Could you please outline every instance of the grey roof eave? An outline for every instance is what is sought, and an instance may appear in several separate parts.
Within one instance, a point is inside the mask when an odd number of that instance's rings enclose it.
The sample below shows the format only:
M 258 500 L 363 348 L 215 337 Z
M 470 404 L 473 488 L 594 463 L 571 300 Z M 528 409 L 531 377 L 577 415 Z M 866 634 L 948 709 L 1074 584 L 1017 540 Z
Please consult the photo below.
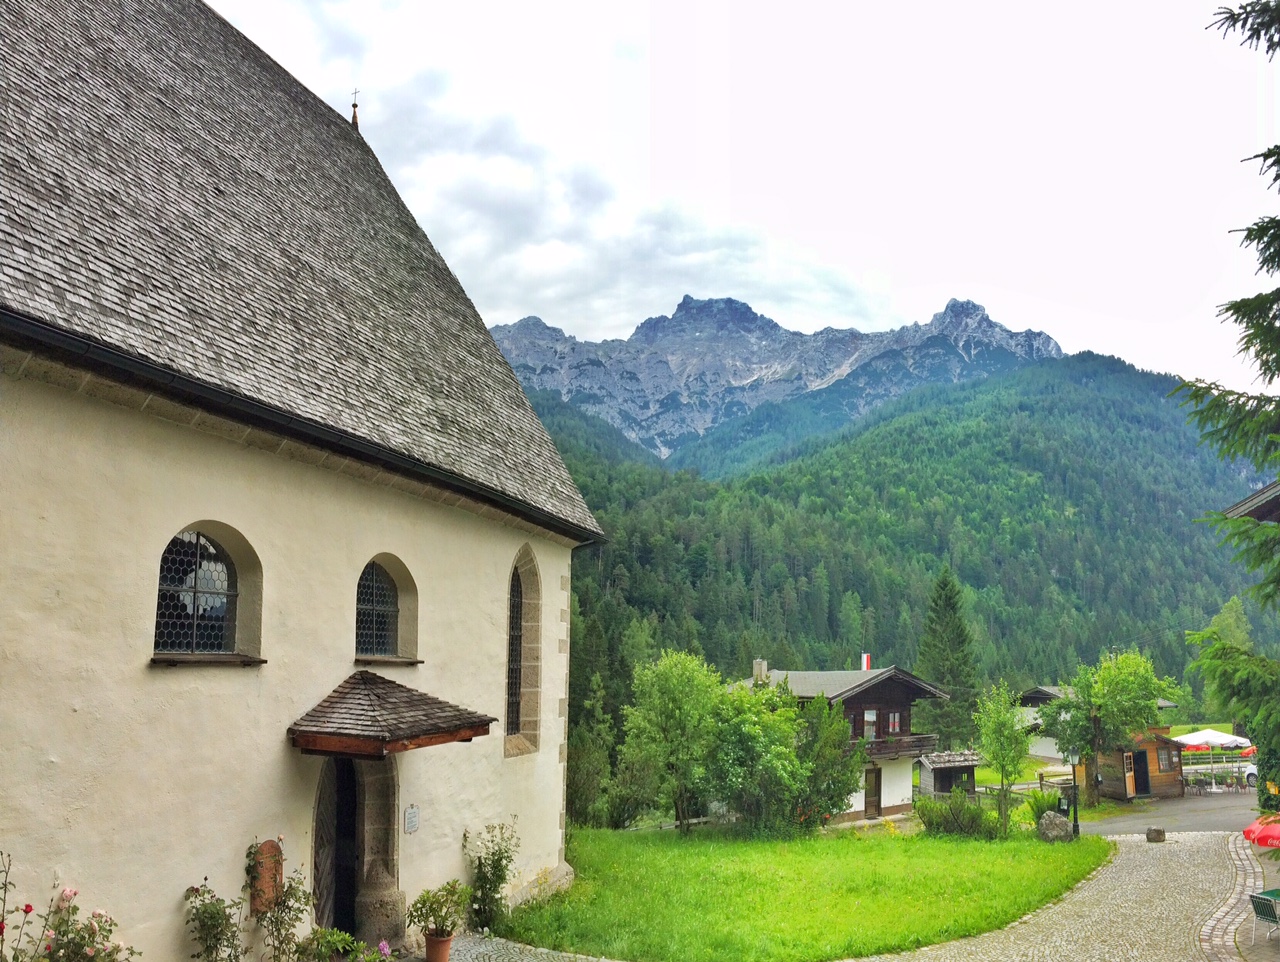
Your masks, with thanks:
M 1273 521 L 1280 520 L 1280 479 L 1269 484 L 1222 511 L 1227 518 L 1249 517 L 1259 521 Z
M 198 380 L 94 340 L 0 307 L 0 339 L 30 349 L 35 347 L 84 367 L 100 369 L 130 383 L 139 383 L 177 401 L 192 402 L 205 409 L 312 444 L 449 489 L 507 511 L 546 530 L 571 539 L 582 545 L 607 541 L 601 530 L 590 530 L 476 482 L 350 434 Z

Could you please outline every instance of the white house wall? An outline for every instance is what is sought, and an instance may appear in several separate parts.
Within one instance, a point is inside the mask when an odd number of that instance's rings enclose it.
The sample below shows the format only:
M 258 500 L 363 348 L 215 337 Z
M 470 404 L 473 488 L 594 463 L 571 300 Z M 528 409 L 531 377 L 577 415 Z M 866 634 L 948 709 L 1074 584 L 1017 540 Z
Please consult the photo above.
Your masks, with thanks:
M 910 807 L 913 797 L 913 787 L 912 770 L 914 758 L 902 758 L 881 762 L 881 804 L 886 809 L 905 805 Z
M 205 878 L 223 896 L 237 896 L 244 880 L 244 850 L 252 841 L 284 834 L 287 866 L 309 873 L 317 782 L 322 761 L 291 748 L 285 729 L 354 671 L 355 585 L 366 562 L 381 552 L 398 556 L 417 582 L 419 666 L 375 666 L 393 680 L 500 719 L 487 737 L 399 754 L 399 882 L 407 896 L 464 873 L 461 834 L 517 816 L 520 882 L 563 869 L 563 801 L 570 555 L 565 544 L 379 484 L 223 439 L 40 381 L 2 376 L 0 380 L 0 712 L 0 849 L 13 855 L 17 898 L 42 903 L 55 885 L 75 885 L 86 908 L 104 907 L 122 921 L 121 934 L 156 962 L 186 958 L 193 950 L 184 933 L 182 891 Z M 158 567 L 167 542 L 201 519 L 229 524 L 254 547 L 262 566 L 261 666 L 152 667 Z M 513 560 L 526 542 L 536 555 L 542 586 L 540 751 L 504 759 L 507 595 Z M 421 829 L 403 833 L 403 809 L 412 802 L 421 809 Z
M 915 758 L 905 758 L 882 760 L 877 763 L 880 769 L 881 787 L 881 814 L 889 815 L 911 810 L 913 803 L 913 766 Z M 865 790 L 850 795 L 847 812 L 837 820 L 844 822 L 863 818 L 865 814 Z
M 1033 736 L 1030 743 L 1028 754 L 1036 757 L 1061 761 L 1062 754 L 1057 748 L 1056 741 L 1052 738 L 1041 736 Z

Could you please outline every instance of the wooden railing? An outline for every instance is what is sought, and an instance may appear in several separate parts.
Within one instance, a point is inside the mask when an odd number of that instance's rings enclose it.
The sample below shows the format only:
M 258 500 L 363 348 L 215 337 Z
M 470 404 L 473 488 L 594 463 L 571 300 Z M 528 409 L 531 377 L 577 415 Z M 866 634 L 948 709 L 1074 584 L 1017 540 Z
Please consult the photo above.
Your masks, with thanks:
M 866 745 L 868 757 L 874 759 L 889 759 L 907 756 L 914 757 L 936 751 L 939 736 L 935 734 L 914 734 L 891 736 L 881 739 L 867 741 Z

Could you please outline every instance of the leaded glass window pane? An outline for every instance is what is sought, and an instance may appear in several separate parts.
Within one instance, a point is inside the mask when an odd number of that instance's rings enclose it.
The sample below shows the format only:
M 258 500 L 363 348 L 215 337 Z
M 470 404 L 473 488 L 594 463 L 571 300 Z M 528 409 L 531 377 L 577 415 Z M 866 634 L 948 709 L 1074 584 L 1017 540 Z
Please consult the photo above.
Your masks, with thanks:
M 399 613 L 397 588 L 394 581 L 385 569 L 375 562 L 370 562 L 365 566 L 358 583 L 356 613 L 356 655 L 361 656 L 389 656 L 398 653 L 397 640 Z
M 507 699 L 505 731 L 508 735 L 518 734 L 520 730 L 520 705 L 522 666 L 523 586 L 518 571 L 513 571 L 511 579 L 509 595 L 509 621 Z
M 234 651 L 237 586 L 234 566 L 225 550 L 209 537 L 194 530 L 187 530 L 172 539 L 161 558 L 154 647 L 157 652 L 213 653 Z

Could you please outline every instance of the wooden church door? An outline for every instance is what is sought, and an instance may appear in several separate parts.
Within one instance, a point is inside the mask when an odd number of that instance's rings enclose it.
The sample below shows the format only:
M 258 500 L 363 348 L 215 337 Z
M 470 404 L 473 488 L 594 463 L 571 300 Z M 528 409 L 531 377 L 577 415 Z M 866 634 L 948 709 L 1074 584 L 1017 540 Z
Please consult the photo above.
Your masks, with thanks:
M 355 900 L 358 885 L 359 853 L 357 833 L 357 777 L 354 765 L 350 759 L 326 759 L 322 768 L 317 795 L 313 856 L 315 913 L 317 926 L 339 929 L 350 934 L 355 933 Z

